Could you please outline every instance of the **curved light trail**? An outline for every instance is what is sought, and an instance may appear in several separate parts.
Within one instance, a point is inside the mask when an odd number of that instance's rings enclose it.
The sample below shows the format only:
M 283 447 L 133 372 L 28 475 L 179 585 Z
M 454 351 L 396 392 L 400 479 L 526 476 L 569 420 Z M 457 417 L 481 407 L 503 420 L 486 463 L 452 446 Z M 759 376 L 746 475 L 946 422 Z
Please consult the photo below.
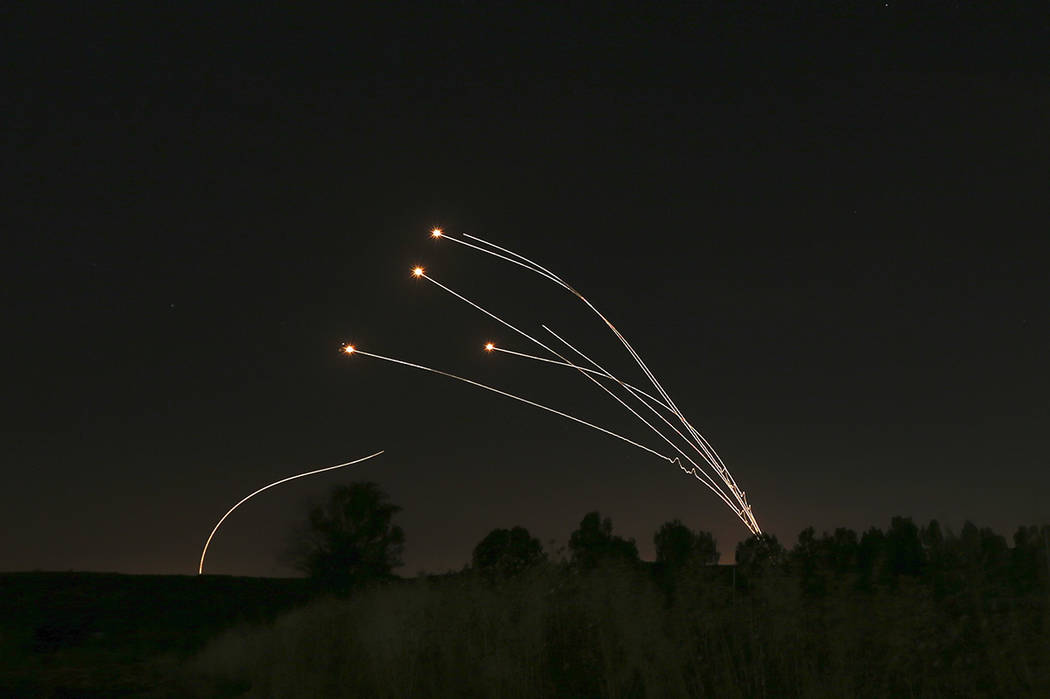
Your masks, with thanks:
M 461 294 L 426 274 L 421 267 L 417 267 L 412 271 L 416 277 L 425 279 L 510 329 L 521 335 L 560 359 L 562 364 L 578 370 L 585 377 L 621 405 L 669 445 L 693 466 L 687 469 L 679 460 L 678 465 L 684 471 L 693 475 L 710 489 L 732 509 L 748 525 L 747 521 L 736 506 L 708 473 L 677 445 L 637 411 L 591 375 L 591 371 L 578 366 L 542 342 Z M 594 365 L 600 370 L 602 375 L 612 379 L 624 387 L 624 384 L 544 325 L 542 327 Z M 641 402 L 652 411 L 681 438 L 696 450 L 695 446 L 668 421 L 642 399 Z M 495 345 L 491 342 L 485 345 L 487 351 L 496 350 Z M 709 458 L 701 454 L 709 463 L 714 471 L 718 473 L 717 465 L 711 464 Z
M 560 416 L 612 436 L 655 455 L 673 464 L 675 460 L 629 438 L 600 426 L 569 414 L 491 386 L 447 372 L 407 361 L 363 351 L 351 345 L 347 345 L 343 351 L 348 354 L 356 354 L 402 365 L 451 378 L 532 406 Z
M 225 513 L 215 526 L 208 537 L 201 555 L 198 574 L 203 574 L 203 566 L 207 550 L 216 532 L 226 518 L 242 504 L 256 495 L 266 490 L 286 482 L 300 478 L 353 465 L 381 455 L 386 450 L 382 450 L 368 456 L 344 463 L 310 471 L 284 478 L 258 489 L 238 502 Z
M 525 268 L 557 284 L 577 297 L 603 321 L 628 352 L 662 399 L 657 402 L 672 412 L 693 439 L 688 442 L 698 451 L 705 452 L 705 458 L 732 493 L 739 506 L 730 505 L 752 533 L 759 534 L 761 530 L 747 502 L 745 492 L 740 489 L 722 460 L 712 446 L 687 419 L 634 348 L 612 323 L 582 294 L 551 271 L 524 256 L 476 236 L 464 233 L 464 237 L 475 242 L 470 242 L 450 236 L 439 229 L 434 229 L 430 234 L 435 238 L 454 242 Z M 599 370 L 629 390 L 628 386 L 603 370 L 591 360 L 577 351 Z M 592 378 L 581 368 L 565 360 L 567 364 Z M 646 402 L 632 391 L 641 402 Z

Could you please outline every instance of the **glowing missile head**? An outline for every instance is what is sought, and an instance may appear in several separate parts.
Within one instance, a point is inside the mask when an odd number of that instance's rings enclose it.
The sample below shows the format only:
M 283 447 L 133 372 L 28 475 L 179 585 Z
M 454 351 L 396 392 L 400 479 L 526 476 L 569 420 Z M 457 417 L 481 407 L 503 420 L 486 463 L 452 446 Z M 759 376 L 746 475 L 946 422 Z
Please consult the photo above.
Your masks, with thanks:
M 443 232 L 441 228 L 434 228 L 431 232 L 431 236 L 435 238 L 440 238 L 443 234 Z
M 419 266 L 413 268 L 412 272 L 413 276 L 418 278 L 423 276 L 424 272 L 423 268 Z
M 484 349 L 489 352 L 494 351 L 495 347 L 494 343 L 490 342 L 489 342 L 485 344 Z
M 348 344 L 344 346 L 342 351 L 347 354 L 353 354 L 355 351 L 354 345 Z

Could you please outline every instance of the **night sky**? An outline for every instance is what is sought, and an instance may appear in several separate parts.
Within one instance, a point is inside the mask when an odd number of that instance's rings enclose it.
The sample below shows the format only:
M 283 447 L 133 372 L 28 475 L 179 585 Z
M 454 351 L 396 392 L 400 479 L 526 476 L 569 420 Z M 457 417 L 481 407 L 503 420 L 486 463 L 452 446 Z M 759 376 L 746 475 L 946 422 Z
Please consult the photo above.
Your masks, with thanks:
M 446 379 L 339 352 L 341 343 L 459 373 L 563 409 L 659 447 L 635 419 L 571 371 L 483 353 L 484 341 L 532 352 L 523 340 L 409 272 L 413 265 L 530 331 L 547 322 L 626 380 L 644 381 L 612 336 L 571 296 L 524 270 L 427 236 L 431 226 L 479 235 L 538 260 L 581 290 L 629 338 L 683 410 L 717 448 L 750 500 L 760 524 L 789 546 L 802 528 L 885 526 L 894 514 L 960 526 L 967 518 L 1009 535 L 1018 524 L 1050 521 L 1050 328 L 1045 311 L 1050 294 L 1050 76 L 1045 8 L 966 11 L 951 4 L 819 3 L 810 11 L 692 5 L 579 7 L 469 3 L 327 18 L 254 8 L 246 15 L 151 9 L 64 15 L 8 15 L 5 29 L 3 275 L 0 568 L 193 574 L 204 539 L 219 516 L 239 498 L 277 478 L 387 450 L 378 460 L 269 490 L 231 515 L 208 552 L 210 573 L 290 575 L 277 559 L 305 508 L 335 484 L 373 479 L 403 508 L 407 574 L 460 568 L 488 530 L 521 524 L 557 549 L 587 511 L 599 509 L 651 559 L 654 529 L 672 517 L 715 534 L 726 562 L 747 530 L 705 489 L 660 459 L 577 424 Z

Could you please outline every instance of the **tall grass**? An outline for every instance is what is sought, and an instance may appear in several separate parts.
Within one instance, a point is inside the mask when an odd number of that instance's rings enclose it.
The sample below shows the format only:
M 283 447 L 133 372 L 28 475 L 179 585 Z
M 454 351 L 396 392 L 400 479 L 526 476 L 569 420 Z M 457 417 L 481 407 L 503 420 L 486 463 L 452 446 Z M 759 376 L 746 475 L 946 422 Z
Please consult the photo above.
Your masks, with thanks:
M 271 625 L 238 628 L 216 639 L 192 662 L 190 688 L 194 692 L 293 697 L 646 697 L 699 696 L 726 697 L 1004 696 L 1050 695 L 1050 648 L 1045 590 L 1005 604 L 969 595 L 938 599 L 924 583 L 906 579 L 892 589 L 859 590 L 849 581 L 832 582 L 821 597 L 807 596 L 795 578 L 779 570 L 734 587 L 728 569 L 694 568 L 669 579 L 639 567 L 607 566 L 585 574 L 561 563 L 547 563 L 509 581 L 492 582 L 472 573 L 418 579 L 361 592 L 347 599 L 326 598 L 283 616 Z

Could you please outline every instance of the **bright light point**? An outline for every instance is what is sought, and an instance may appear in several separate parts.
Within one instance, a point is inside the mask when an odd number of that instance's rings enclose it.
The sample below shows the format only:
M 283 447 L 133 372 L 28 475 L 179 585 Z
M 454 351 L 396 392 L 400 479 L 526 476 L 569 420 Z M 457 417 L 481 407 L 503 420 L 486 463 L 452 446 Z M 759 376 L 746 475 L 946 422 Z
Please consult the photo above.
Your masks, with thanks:
M 434 228 L 431 232 L 432 237 L 438 238 L 442 236 L 444 234 L 443 233 L 442 229 L 438 228 Z
M 355 349 L 353 345 L 346 345 L 343 350 L 346 354 L 350 354 L 354 353 Z
M 416 266 L 412 271 L 412 272 L 415 277 L 419 277 L 423 276 L 424 272 L 424 268 Z
M 495 345 L 493 343 L 489 342 L 490 343 L 486 343 L 484 349 L 491 352 L 495 349 Z

